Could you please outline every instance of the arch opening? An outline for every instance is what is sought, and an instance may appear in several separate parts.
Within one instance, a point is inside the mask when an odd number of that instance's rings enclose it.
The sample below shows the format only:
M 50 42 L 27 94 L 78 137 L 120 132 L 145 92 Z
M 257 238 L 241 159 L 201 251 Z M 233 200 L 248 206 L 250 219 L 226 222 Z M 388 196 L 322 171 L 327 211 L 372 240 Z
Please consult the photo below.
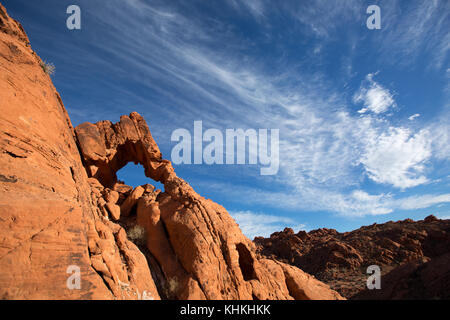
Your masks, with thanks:
M 134 188 L 141 185 L 149 184 L 153 185 L 156 189 L 160 189 L 164 193 L 164 185 L 161 183 L 150 178 L 145 175 L 145 171 L 144 167 L 140 164 L 136 164 L 132 162 L 129 162 L 126 164 L 116 172 L 117 182 L 130 186 Z
M 239 243 L 235 245 L 238 252 L 239 258 L 239 264 L 243 277 L 245 281 L 253 280 L 257 279 L 256 274 L 254 267 L 254 260 L 249 250 L 244 244 L 240 243 Z

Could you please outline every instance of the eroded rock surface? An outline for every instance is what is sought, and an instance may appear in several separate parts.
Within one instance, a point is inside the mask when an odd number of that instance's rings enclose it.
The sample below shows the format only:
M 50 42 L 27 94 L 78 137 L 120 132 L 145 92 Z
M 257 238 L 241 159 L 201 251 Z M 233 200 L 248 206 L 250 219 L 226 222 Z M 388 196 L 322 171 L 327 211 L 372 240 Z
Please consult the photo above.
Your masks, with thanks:
M 410 263 L 410 270 L 414 269 L 431 259 L 426 265 L 427 270 L 440 270 L 434 267 L 435 260 L 450 253 L 450 220 L 441 220 L 431 215 L 420 221 L 406 220 L 362 227 L 350 232 L 340 233 L 332 229 L 319 229 L 308 232 L 301 231 L 296 234 L 291 229 L 287 228 L 283 231 L 274 233 L 268 238 L 254 238 L 260 253 L 266 256 L 278 259 L 296 266 L 329 284 L 343 295 L 349 298 L 365 288 L 367 276 L 366 272 L 367 266 L 374 265 L 380 266 L 385 283 L 390 283 L 393 287 L 393 281 L 402 273 L 395 271 L 397 267 Z M 404 290 L 396 296 L 393 291 L 388 295 L 388 289 L 384 290 L 365 293 L 364 297 L 391 297 L 409 296 Z M 440 282 L 450 286 L 450 280 L 442 268 Z M 429 292 L 434 292 L 430 283 L 437 283 L 439 272 L 435 272 L 435 279 L 426 286 Z M 423 298 L 432 298 L 439 295 L 432 296 L 423 291 Z M 416 290 L 411 296 L 417 297 L 420 290 Z M 409 277 L 405 276 L 397 281 L 405 281 Z M 412 277 L 412 271 L 408 273 Z M 390 271 L 391 275 L 387 276 Z
M 397 267 L 382 277 L 382 290 L 363 290 L 351 298 L 358 300 L 411 300 L 415 299 L 450 300 L 450 253 L 449 253 L 432 258 L 425 257 L 408 262 Z

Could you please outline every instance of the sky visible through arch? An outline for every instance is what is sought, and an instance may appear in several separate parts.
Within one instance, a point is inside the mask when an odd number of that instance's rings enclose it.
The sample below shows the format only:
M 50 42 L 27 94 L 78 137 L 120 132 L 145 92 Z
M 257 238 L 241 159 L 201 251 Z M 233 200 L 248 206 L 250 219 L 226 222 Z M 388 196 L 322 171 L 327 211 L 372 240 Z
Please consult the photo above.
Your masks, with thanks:
M 177 174 L 189 182 L 200 194 L 221 204 L 234 216 L 247 236 L 266 235 L 288 226 L 298 230 L 324 227 L 347 231 L 369 224 L 408 218 L 421 219 L 431 213 L 439 217 L 450 217 L 450 84 L 449 50 L 450 46 L 450 1 L 379 1 L 341 0 L 287 1 L 241 0 L 217 1 L 169 1 L 113 0 L 104 1 L 2 0 L 10 15 L 22 23 L 30 38 L 33 49 L 44 59 L 56 66 L 53 80 L 62 97 L 74 125 L 107 119 L 117 123 L 121 115 L 136 111 L 143 115 L 165 158 L 169 159 L 175 143 L 170 140 L 172 132 L 181 127 L 193 132 L 194 121 L 201 120 L 204 128 L 280 129 L 280 170 L 275 176 L 261 176 L 259 165 L 175 165 Z M 82 29 L 70 31 L 66 27 L 66 8 L 73 3 L 81 7 Z M 381 8 L 381 30 L 368 30 L 366 8 L 374 3 Z M 128 165 L 124 170 L 130 184 L 141 184 L 141 179 L 135 177 L 140 168 Z

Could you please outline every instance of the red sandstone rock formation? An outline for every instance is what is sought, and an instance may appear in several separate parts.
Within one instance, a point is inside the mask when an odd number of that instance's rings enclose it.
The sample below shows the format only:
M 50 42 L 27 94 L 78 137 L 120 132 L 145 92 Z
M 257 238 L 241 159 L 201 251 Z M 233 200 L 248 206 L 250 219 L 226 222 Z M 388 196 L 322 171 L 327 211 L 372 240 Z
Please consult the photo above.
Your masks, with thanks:
M 340 295 L 321 282 L 297 268 L 257 255 L 254 244 L 242 234 L 238 226 L 223 207 L 199 195 L 184 181 L 177 177 L 169 161 L 163 159 L 144 119 L 137 113 L 121 117 L 119 124 L 103 121 L 96 124 L 84 123 L 74 130 L 60 97 L 42 66 L 42 61 L 30 48 L 27 37 L 20 24 L 9 17 L 0 4 L 0 252 L 0 298 L 13 299 L 137 299 L 141 298 L 198 299 L 343 299 Z M 117 181 L 116 172 L 129 162 L 142 163 L 146 176 L 164 184 L 164 193 L 148 184 L 134 189 Z M 81 289 L 68 289 L 67 284 L 67 268 L 74 265 L 81 269 Z
M 259 252 L 266 256 L 278 259 L 296 266 L 315 276 L 326 283 L 346 297 L 351 297 L 365 288 L 367 276 L 366 269 L 369 265 L 377 265 L 381 267 L 382 275 L 386 274 L 392 270 L 392 274 L 383 278 L 385 283 L 390 282 L 391 286 L 401 272 L 395 272 L 395 268 L 410 262 L 415 266 L 414 270 L 425 261 L 431 260 L 427 265 L 427 270 L 434 270 L 435 278 L 439 276 L 438 268 L 433 268 L 435 259 L 446 260 L 440 257 L 450 253 L 450 220 L 439 220 L 432 215 L 423 220 L 415 222 L 410 219 L 382 224 L 375 224 L 355 230 L 351 232 L 340 233 L 332 229 L 322 229 L 314 230 L 308 233 L 301 231 L 296 234 L 288 228 L 283 231 L 272 234 L 270 238 L 255 238 Z M 408 293 L 395 293 L 393 289 L 390 294 L 387 289 L 377 292 L 365 293 L 364 297 L 370 296 L 387 298 L 394 297 L 408 297 Z M 442 268 L 440 283 L 447 283 L 443 286 L 450 287 L 450 278 Z M 431 298 L 435 297 L 424 292 L 422 298 Z M 398 280 L 405 282 L 408 275 Z M 431 285 L 428 292 L 435 292 Z M 433 283 L 440 282 L 434 279 Z M 415 292 L 412 296 L 418 296 Z

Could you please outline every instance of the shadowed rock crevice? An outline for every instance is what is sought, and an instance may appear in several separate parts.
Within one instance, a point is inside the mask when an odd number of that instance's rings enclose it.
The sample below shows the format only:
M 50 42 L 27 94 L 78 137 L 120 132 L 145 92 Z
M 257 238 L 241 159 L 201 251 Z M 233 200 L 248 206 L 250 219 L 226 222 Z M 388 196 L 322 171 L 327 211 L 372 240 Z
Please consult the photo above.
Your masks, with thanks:
M 170 296 L 168 294 L 168 285 L 166 276 L 163 271 L 161 266 L 157 260 L 152 254 L 149 250 L 146 245 L 139 245 L 138 248 L 143 253 L 147 260 L 147 263 L 150 269 L 153 280 L 157 288 L 157 290 L 162 300 L 170 300 Z
M 235 245 L 239 255 L 239 264 L 244 280 L 247 281 L 257 279 L 254 267 L 254 260 L 250 252 L 244 244 L 240 243 L 239 243 Z

